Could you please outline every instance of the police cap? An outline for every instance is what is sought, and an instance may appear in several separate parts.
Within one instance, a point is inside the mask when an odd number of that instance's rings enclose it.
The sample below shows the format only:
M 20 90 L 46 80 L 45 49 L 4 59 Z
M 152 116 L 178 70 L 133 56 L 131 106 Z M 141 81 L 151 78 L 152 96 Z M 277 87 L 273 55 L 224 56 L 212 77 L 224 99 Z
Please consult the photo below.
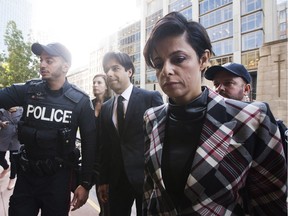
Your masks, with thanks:
M 71 61 L 72 59 L 70 51 L 63 45 L 59 43 L 51 43 L 47 45 L 43 45 L 38 43 L 33 43 L 31 49 L 32 51 L 35 55 L 40 56 L 44 50 L 46 52 L 50 55 L 53 56 L 61 56 L 65 61 L 71 65 Z

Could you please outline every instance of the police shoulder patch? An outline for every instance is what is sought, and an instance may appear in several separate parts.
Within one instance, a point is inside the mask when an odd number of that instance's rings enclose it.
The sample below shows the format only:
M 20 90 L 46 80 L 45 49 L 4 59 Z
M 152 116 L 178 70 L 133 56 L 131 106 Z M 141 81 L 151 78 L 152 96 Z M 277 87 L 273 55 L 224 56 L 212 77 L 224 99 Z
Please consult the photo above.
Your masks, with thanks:
M 89 95 L 77 86 L 73 84 L 71 84 L 71 87 L 75 89 L 75 90 L 80 92 L 88 97 L 89 97 Z
M 32 79 L 28 81 L 27 80 L 26 85 L 28 85 L 29 86 L 28 93 L 36 93 L 34 94 L 41 92 L 41 94 L 44 94 L 45 93 L 44 89 L 44 85 L 43 84 L 47 81 L 45 81 L 41 79 Z
M 26 84 L 35 85 L 35 84 L 44 83 L 44 80 L 43 80 L 39 78 L 34 78 L 36 79 L 33 79 L 26 81 Z
M 76 86 L 75 85 L 71 85 L 72 88 L 70 88 L 65 92 L 65 96 L 74 102 L 77 103 L 81 100 L 83 96 L 85 96 L 89 97 L 86 93 Z

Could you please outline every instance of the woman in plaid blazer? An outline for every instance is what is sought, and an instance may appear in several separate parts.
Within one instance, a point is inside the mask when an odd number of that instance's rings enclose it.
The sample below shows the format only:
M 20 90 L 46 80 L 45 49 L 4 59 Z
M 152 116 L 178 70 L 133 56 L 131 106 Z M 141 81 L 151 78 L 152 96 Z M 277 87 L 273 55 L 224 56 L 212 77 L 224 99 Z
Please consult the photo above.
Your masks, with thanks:
M 210 216 L 233 215 L 286 215 L 287 211 L 286 200 L 286 186 L 287 170 L 280 135 L 273 115 L 266 110 L 266 106 L 260 102 L 247 104 L 239 101 L 224 98 L 207 87 L 201 86 L 202 73 L 207 67 L 212 50 L 210 40 L 205 29 L 197 22 L 188 22 L 184 16 L 177 12 L 173 12 L 158 21 L 152 31 L 144 49 L 144 56 L 147 64 L 156 70 L 156 74 L 160 86 L 169 98 L 168 103 L 161 106 L 148 109 L 144 115 L 145 125 L 145 175 L 143 209 L 144 215 L 186 216 L 191 215 L 206 215 Z

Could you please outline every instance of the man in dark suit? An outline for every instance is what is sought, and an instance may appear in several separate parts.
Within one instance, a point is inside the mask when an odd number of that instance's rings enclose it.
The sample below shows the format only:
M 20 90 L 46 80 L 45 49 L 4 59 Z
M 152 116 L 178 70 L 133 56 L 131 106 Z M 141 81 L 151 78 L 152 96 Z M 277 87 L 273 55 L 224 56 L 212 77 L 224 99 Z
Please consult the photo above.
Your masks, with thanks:
M 115 96 L 103 104 L 100 115 L 101 141 L 101 153 L 100 184 L 99 189 L 100 197 L 103 202 L 109 201 L 110 211 L 111 216 L 116 215 L 127 216 L 131 214 L 131 210 L 134 200 L 136 200 L 137 215 L 142 215 L 142 204 L 144 173 L 144 142 L 143 119 L 144 112 L 149 108 L 163 104 L 162 98 L 159 92 L 155 91 L 148 91 L 136 87 L 132 85 L 131 80 L 135 70 L 134 66 L 130 58 L 127 54 L 119 52 L 107 52 L 103 59 L 103 67 L 108 79 L 108 83 L 111 88 L 116 94 Z M 122 125 L 122 120 L 117 119 L 118 101 L 120 97 L 123 102 L 118 106 L 124 108 L 124 122 Z

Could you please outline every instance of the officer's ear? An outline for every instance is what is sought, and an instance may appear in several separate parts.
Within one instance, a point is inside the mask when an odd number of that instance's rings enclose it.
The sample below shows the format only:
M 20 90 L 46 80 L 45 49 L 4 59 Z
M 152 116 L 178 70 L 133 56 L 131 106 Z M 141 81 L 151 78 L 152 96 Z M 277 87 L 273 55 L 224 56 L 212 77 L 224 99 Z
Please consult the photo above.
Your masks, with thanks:
M 70 66 L 71 65 L 66 62 L 65 61 L 62 67 L 63 71 L 63 72 L 67 73 L 70 67 Z

